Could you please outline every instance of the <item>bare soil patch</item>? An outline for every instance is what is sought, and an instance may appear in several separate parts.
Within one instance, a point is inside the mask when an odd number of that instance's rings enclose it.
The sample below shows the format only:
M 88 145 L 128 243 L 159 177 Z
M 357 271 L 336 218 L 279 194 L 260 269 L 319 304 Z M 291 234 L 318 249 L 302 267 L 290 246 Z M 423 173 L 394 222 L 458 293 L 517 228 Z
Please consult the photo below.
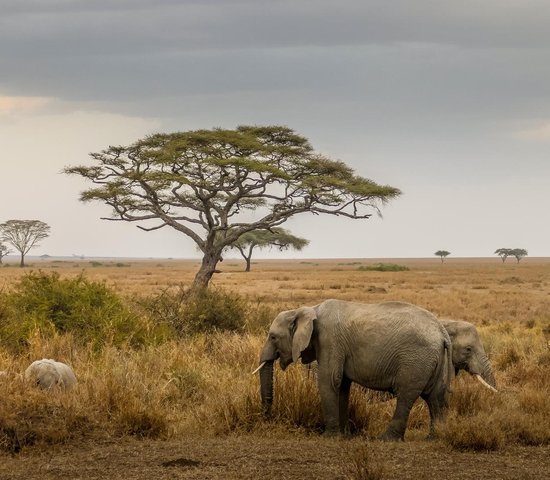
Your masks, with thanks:
M 178 440 L 161 441 L 139 440 L 128 438 L 114 440 L 90 441 L 80 445 L 53 446 L 45 449 L 35 448 L 16 456 L 0 455 L 0 476 L 3 480 L 104 479 L 144 480 L 149 479 L 245 479 L 268 478 L 303 479 L 339 479 L 350 478 L 349 453 L 365 443 L 366 439 L 328 439 L 317 437 L 271 438 L 255 435 L 220 437 L 190 437 Z M 400 443 L 386 443 L 372 441 L 367 444 L 370 461 L 383 467 L 383 479 L 422 479 L 427 480 L 444 478 L 461 479 L 477 478 L 506 480 L 546 478 L 550 467 L 550 447 L 511 447 L 497 453 L 469 453 L 451 452 L 439 442 L 412 441 Z

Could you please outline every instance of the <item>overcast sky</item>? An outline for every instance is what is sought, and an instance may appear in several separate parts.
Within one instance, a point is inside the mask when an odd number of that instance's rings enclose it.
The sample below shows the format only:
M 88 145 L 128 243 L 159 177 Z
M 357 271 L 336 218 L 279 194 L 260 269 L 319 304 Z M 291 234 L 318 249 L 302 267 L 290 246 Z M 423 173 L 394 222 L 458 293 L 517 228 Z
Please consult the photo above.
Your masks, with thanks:
M 51 225 L 51 235 L 32 254 L 104 256 L 199 257 L 192 241 L 176 231 L 143 232 L 129 223 L 100 220 L 111 212 L 107 205 L 79 203 L 79 192 L 89 186 L 80 179 L 60 173 L 65 165 L 92 164 L 88 154 L 115 145 L 126 145 L 151 133 L 250 124 L 283 124 L 308 137 L 315 149 L 352 166 L 359 175 L 400 188 L 404 194 L 383 209 L 383 219 L 358 220 L 302 215 L 284 225 L 295 234 L 310 239 L 310 245 L 300 254 L 284 253 L 288 257 L 430 257 L 441 248 L 456 256 L 491 256 L 497 247 L 526 248 L 531 256 L 550 256 L 550 3 L 546 0 L 466 0 L 449 2 L 421 0 L 104 0 L 0 0 L 0 222 L 10 219 L 39 219 Z M 263 257 L 281 256 L 268 250 Z

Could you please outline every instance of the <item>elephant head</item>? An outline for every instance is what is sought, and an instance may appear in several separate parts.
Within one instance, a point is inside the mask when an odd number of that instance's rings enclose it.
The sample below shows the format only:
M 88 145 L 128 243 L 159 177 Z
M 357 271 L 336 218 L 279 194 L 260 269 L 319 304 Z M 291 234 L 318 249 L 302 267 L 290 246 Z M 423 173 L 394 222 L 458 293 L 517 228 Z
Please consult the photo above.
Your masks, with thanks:
M 316 311 L 310 307 L 304 307 L 298 309 L 281 312 L 272 323 L 267 338 L 260 355 L 260 364 L 256 371 L 260 370 L 260 379 L 262 404 L 267 412 L 271 408 L 273 396 L 273 362 L 279 358 L 280 367 L 284 370 L 292 363 L 301 358 L 303 363 L 309 363 L 315 359 L 315 355 L 311 347 L 311 340 L 314 327 L 313 323 L 316 318 Z
M 451 339 L 452 345 L 452 357 L 456 375 L 460 370 L 464 370 L 477 378 L 483 385 L 496 392 L 496 381 L 487 355 L 484 349 L 477 331 L 474 325 L 468 322 L 452 320 L 441 320 Z

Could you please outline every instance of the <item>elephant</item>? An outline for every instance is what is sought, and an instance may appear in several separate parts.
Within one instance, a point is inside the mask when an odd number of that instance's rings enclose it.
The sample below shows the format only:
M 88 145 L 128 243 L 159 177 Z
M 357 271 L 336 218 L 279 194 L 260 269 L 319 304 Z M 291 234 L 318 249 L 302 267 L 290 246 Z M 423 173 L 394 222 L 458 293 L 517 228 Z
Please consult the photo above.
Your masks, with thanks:
M 52 359 L 43 359 L 35 361 L 25 370 L 24 375 L 25 380 L 34 383 L 44 390 L 49 390 L 55 387 L 59 387 L 63 389 L 69 389 L 77 383 L 76 377 L 72 369 L 64 363 L 56 361 Z
M 447 331 L 451 339 L 452 345 L 453 364 L 455 369 L 455 375 L 458 375 L 459 371 L 463 370 L 471 374 L 486 387 L 497 393 L 495 378 L 487 355 L 485 351 L 475 326 L 468 322 L 459 320 L 439 319 Z
M 331 299 L 312 307 L 304 307 L 279 313 L 271 325 L 267 338 L 260 354 L 260 363 L 255 372 L 260 371 L 260 391 L 263 408 L 268 414 L 273 400 L 273 363 L 278 359 L 283 370 L 300 358 L 304 364 L 317 360 L 317 376 L 326 436 L 348 432 L 348 408 L 350 388 L 352 382 L 374 390 L 392 392 L 398 399 L 393 417 L 381 438 L 385 440 L 403 440 L 410 411 L 417 398 L 422 397 L 428 405 L 430 416 L 430 437 L 434 434 L 435 422 L 442 419 L 447 405 L 449 386 L 454 374 L 451 339 L 444 327 L 432 313 L 411 304 L 400 302 L 386 302 L 378 304 L 367 304 Z

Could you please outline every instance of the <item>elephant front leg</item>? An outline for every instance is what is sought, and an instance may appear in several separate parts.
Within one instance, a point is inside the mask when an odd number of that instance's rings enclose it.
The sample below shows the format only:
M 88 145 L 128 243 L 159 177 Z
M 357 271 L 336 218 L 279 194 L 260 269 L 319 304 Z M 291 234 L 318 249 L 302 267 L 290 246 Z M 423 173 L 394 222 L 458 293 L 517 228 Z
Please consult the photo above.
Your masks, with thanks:
M 330 374 L 324 373 L 320 371 L 318 375 L 318 382 L 323 416 L 325 424 L 325 430 L 324 434 L 328 436 L 338 435 L 340 432 L 340 384 L 334 385 Z

